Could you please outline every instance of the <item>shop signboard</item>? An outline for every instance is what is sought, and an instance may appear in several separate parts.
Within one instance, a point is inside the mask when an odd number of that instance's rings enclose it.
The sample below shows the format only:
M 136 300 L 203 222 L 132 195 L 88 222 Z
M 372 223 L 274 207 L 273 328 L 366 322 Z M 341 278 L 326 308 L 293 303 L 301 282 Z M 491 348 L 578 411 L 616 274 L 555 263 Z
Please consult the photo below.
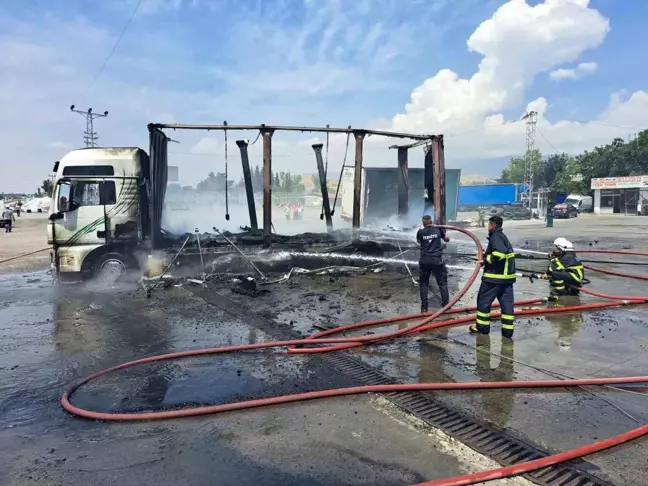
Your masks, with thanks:
M 643 188 L 648 187 L 648 175 L 641 175 L 637 176 L 614 177 L 600 178 L 591 178 L 591 190 L 602 189 L 620 189 Z

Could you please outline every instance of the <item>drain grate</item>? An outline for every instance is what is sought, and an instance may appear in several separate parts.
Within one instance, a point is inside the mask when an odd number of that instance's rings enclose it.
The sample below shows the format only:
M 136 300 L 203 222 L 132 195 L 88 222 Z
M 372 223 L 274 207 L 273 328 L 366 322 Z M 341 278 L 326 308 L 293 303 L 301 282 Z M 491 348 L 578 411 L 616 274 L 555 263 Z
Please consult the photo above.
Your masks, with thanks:
M 420 419 L 437 428 L 482 454 L 506 466 L 526 462 L 548 456 L 548 453 L 519 440 L 492 426 L 486 422 L 481 422 L 459 411 L 451 409 L 440 402 L 435 398 L 423 392 L 398 392 L 384 395 L 391 401 Z M 564 486 L 614 486 L 582 470 L 578 466 L 591 465 L 582 460 L 550 467 L 524 475 L 529 480 L 539 485 Z M 364 384 L 396 384 L 397 382 L 354 357 L 347 354 L 337 353 L 325 355 L 325 358 L 343 372 Z
M 432 396 L 423 392 L 394 392 L 383 395 L 393 403 L 429 424 L 439 429 L 473 449 L 505 466 L 526 462 L 548 456 L 547 452 L 537 448 L 518 439 L 484 421 L 480 421 L 462 412 L 448 407 Z M 525 478 L 536 484 L 546 486 L 615 486 L 583 470 L 596 467 L 582 459 L 538 470 L 524 475 Z M 399 382 L 368 365 L 357 358 L 345 353 L 339 352 L 321 355 L 322 359 L 330 363 L 347 376 L 364 385 L 395 384 Z M 233 316 L 249 319 L 251 310 L 243 303 L 204 289 L 189 289 L 195 294 Z M 304 338 L 298 332 L 284 326 L 279 330 L 274 322 L 257 314 L 254 321 L 264 323 L 262 330 L 276 339 L 297 339 Z

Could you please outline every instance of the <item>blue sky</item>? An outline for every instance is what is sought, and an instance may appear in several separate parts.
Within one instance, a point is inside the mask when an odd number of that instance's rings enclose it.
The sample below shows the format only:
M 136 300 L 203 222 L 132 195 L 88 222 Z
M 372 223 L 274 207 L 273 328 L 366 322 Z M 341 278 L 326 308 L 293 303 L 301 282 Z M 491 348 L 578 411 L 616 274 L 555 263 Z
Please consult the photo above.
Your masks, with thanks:
M 557 150 L 576 153 L 617 136 L 626 136 L 648 126 L 648 101 L 645 60 L 648 48 L 641 20 L 648 18 L 648 2 L 637 0 L 526 0 L 359 0 L 143 0 L 129 28 L 102 70 L 137 1 L 92 2 L 88 0 L 33 1 L 3 0 L 0 9 L 0 75 L 0 133 L 7 157 L 0 162 L 0 170 L 13 178 L 0 189 L 28 190 L 47 175 L 53 161 L 81 143 L 84 119 L 69 112 L 69 105 L 110 111 L 110 117 L 96 121 L 102 145 L 147 145 L 146 123 L 156 120 L 195 123 L 262 123 L 393 128 L 420 133 L 445 133 L 447 163 L 470 173 L 497 175 L 508 157 L 524 152 L 524 126 L 517 121 L 528 105 L 540 112 L 538 146 L 545 154 Z M 194 184 L 210 170 L 222 170 L 224 150 L 222 137 L 209 133 L 175 133 L 181 144 L 172 146 L 183 183 Z M 311 143 L 322 139 L 315 134 L 291 135 L 275 135 L 276 169 L 313 173 Z M 396 154 L 386 149 L 393 141 L 373 138 L 367 141 L 366 165 L 393 165 Z M 331 137 L 331 166 L 340 166 L 344 151 L 344 137 Z M 256 137 L 255 133 L 230 134 L 230 139 Z M 238 165 L 233 163 L 231 171 L 238 178 Z M 251 152 L 255 161 L 258 145 Z

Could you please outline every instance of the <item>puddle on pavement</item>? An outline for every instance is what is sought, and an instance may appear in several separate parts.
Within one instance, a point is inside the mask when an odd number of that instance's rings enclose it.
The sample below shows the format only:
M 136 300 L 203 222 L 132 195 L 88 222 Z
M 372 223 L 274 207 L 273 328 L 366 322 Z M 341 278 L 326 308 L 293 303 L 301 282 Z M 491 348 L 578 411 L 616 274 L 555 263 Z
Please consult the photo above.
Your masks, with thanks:
M 289 356 L 282 352 L 274 353 L 267 351 L 243 354 L 199 357 L 179 360 L 171 363 L 145 365 L 133 370 L 125 370 L 99 379 L 85 387 L 74 397 L 78 405 L 106 411 L 135 411 L 228 403 L 284 393 L 293 393 L 299 390 L 309 388 L 308 381 L 314 372 L 306 367 L 306 359 Z

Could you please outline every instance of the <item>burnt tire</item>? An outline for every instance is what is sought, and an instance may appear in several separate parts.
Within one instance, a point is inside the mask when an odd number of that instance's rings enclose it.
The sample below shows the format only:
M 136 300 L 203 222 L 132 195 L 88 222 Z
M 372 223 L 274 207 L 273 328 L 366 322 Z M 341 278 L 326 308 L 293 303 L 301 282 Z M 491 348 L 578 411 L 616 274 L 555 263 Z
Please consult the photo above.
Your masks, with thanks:
M 124 255 L 115 252 L 111 252 L 100 256 L 93 266 L 92 273 L 93 278 L 109 284 L 115 283 L 123 280 L 125 277 L 130 267 L 129 263 L 130 259 Z

